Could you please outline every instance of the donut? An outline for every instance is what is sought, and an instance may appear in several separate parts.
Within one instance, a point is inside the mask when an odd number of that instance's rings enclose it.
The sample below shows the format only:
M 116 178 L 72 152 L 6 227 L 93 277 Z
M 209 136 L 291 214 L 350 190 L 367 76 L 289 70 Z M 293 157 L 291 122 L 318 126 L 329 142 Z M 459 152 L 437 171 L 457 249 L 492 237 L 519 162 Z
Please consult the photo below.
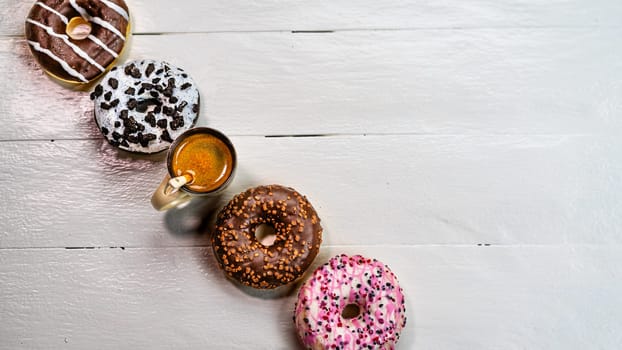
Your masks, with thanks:
M 195 125 L 199 111 L 199 93 L 195 83 L 184 70 L 163 62 L 152 60 L 131 61 L 122 66 L 114 67 L 95 87 L 90 96 L 95 105 L 94 113 L 97 126 L 110 144 L 127 151 L 141 153 L 155 153 L 167 149 L 176 137 Z
M 304 346 L 309 349 L 393 349 L 406 322 L 404 296 L 396 277 L 386 265 L 374 259 L 370 259 L 357 255 L 353 256 L 341 255 L 331 259 L 325 264 L 316 269 L 299 291 L 295 310 L 294 321 L 298 335 Z M 343 314 L 347 308 L 348 315 Z
M 54 77 L 64 82 L 84 84 L 93 81 L 107 70 L 121 53 L 125 45 L 127 37 L 130 31 L 128 7 L 123 0 L 40 0 L 35 2 L 28 15 L 25 24 L 26 38 L 32 53 L 42 69 Z
M 233 198 L 218 214 L 214 233 L 212 237 L 212 244 L 215 256 L 227 276 L 247 286 L 260 289 L 271 289 L 288 284 L 301 276 L 313 261 L 319 250 L 322 238 L 322 229 L 318 215 L 306 197 L 291 188 L 278 185 L 268 185 L 249 189 Z M 273 226 L 276 236 L 273 244 L 269 246 L 263 245 L 255 236 L 256 227 L 263 224 Z

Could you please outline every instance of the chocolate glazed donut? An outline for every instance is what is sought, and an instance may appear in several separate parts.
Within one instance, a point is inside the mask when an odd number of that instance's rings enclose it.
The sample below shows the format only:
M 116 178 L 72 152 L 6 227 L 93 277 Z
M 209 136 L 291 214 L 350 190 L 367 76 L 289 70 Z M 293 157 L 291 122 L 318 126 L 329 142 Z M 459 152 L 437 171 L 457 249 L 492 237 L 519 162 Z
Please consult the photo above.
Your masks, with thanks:
M 129 32 L 129 15 L 127 6 L 123 0 L 38 0 L 30 11 L 25 24 L 26 38 L 32 52 L 41 67 L 51 75 L 63 81 L 74 83 L 88 83 L 102 74 L 115 60 L 120 54 L 125 45 L 127 33 Z M 74 20 L 82 24 L 80 38 L 70 37 L 68 28 L 73 26 Z
M 215 232 L 211 240 L 216 258 L 227 275 L 245 285 L 262 289 L 272 289 L 289 283 L 301 276 L 310 265 L 318 253 L 322 238 L 322 229 L 316 211 L 305 197 L 293 189 L 278 185 L 271 185 L 252 188 L 234 197 L 218 215 Z M 259 242 L 255 236 L 255 229 L 263 223 L 274 227 L 276 237 L 272 246 L 266 246 Z

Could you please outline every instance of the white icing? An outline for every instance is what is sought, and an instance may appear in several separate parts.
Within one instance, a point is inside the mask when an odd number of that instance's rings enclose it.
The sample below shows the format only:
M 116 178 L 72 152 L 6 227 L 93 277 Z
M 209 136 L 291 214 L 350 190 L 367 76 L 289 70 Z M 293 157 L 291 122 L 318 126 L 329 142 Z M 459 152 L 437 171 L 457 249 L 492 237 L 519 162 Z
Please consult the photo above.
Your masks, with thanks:
M 41 2 L 36 2 L 35 5 L 37 5 L 55 14 L 56 15 L 66 24 L 68 23 L 68 18 L 57 11 Z
M 85 52 L 77 46 L 70 41 L 68 36 L 64 34 L 60 34 L 55 32 L 52 28 L 32 19 L 28 18 L 26 21 L 39 27 L 43 29 L 50 35 L 61 39 L 78 55 L 97 68 L 101 71 L 105 71 L 105 68 L 99 64 Z
M 125 36 L 116 28 L 108 22 L 98 17 L 94 17 L 88 14 L 86 10 L 78 5 L 75 0 L 70 0 L 71 6 L 84 18 L 89 21 L 99 25 L 104 28 L 110 31 L 125 41 Z
M 395 276 L 387 266 L 376 260 L 365 258 L 359 255 L 351 256 L 341 255 L 329 260 L 329 262 L 317 269 L 309 279 L 301 286 L 296 304 L 294 321 L 300 338 L 307 348 L 331 349 L 335 347 L 345 349 L 367 349 L 369 345 L 375 349 L 393 349 L 406 322 L 403 293 Z M 347 305 L 357 305 L 359 310 L 355 317 L 344 318 L 342 313 Z
M 90 34 L 87 38 L 89 39 L 101 47 L 111 55 L 115 58 L 119 57 L 118 56 L 118 53 L 117 53 L 111 49 L 104 43 L 98 38 Z
M 113 10 L 123 17 L 126 21 L 129 21 L 129 16 L 127 12 L 124 9 L 118 5 L 110 1 L 106 0 L 99 0 L 105 5 Z
M 155 115 L 156 120 L 167 119 L 166 129 L 172 140 L 176 139 L 179 135 L 193 126 L 198 118 L 198 113 L 193 112 L 193 106 L 199 104 L 199 92 L 195 83 L 189 75 L 185 78 L 181 75 L 186 73 L 180 69 L 167 63 L 153 60 L 140 60 L 126 63 L 109 72 L 102 80 L 100 84 L 103 88 L 103 93 L 94 99 L 95 107 L 95 119 L 100 128 L 106 128 L 109 132 L 106 136 L 109 140 L 113 140 L 112 133 L 116 132 L 122 135 L 125 128 L 119 117 L 121 112 L 128 109 L 127 105 L 130 99 L 143 100 L 152 99 L 149 89 L 139 96 L 138 92 L 141 87 L 140 83 L 147 83 L 152 84 L 153 79 L 160 78 L 159 85 L 166 86 L 170 78 L 175 78 L 175 87 L 171 93 L 179 100 L 174 104 L 169 102 L 168 98 L 161 93 L 157 99 L 165 106 L 174 108 L 184 101 L 188 103 L 179 114 L 183 117 L 184 126 L 174 130 L 169 126 L 173 118 L 160 113 Z M 158 125 L 152 126 L 143 119 L 147 116 L 147 112 L 139 112 L 135 109 L 129 111 L 128 115 L 133 117 L 137 122 L 142 124 L 145 128 L 143 135 L 150 133 L 156 135 L 156 139 L 149 142 L 148 146 L 144 147 L 139 143 L 129 143 L 128 148 L 120 144 L 119 148 L 133 152 L 154 153 L 165 150 L 170 146 L 169 142 L 161 139 L 163 130 Z M 141 78 L 135 78 L 125 73 L 125 67 L 133 64 L 141 72 Z M 110 104 L 114 99 L 119 99 L 118 105 L 109 109 L 100 108 L 102 103 Z M 118 83 L 117 89 L 112 89 L 108 83 L 111 78 L 117 79 Z M 146 70 L 149 64 L 154 64 L 154 71 L 146 78 Z M 124 94 L 127 88 L 135 88 L 136 93 L 132 95 Z M 108 91 L 112 91 L 112 96 L 108 102 L 104 96 Z M 188 88 L 182 91 L 181 86 L 187 83 L 193 84 Z M 122 124 L 118 127 L 114 125 L 117 121 Z M 155 73 L 160 69 L 164 71 L 160 74 Z M 169 67 L 168 73 L 164 67 Z M 153 111 L 152 107 L 146 111 Z
M 74 69 L 69 66 L 66 62 L 52 53 L 51 51 L 41 47 L 41 45 L 37 42 L 31 41 L 27 42 L 32 46 L 34 50 L 44 53 L 57 62 L 58 62 L 67 73 L 79 79 L 83 82 L 88 82 L 88 80 L 81 74 Z
M 90 34 L 87 38 L 94 42 L 96 44 L 101 47 L 112 56 L 115 58 L 117 58 L 119 54 L 110 48 L 103 42 L 98 38 Z M 63 23 L 68 24 L 69 21 L 68 18 L 52 8 L 40 2 L 38 2 L 34 5 L 37 5 L 51 12 L 59 17 Z

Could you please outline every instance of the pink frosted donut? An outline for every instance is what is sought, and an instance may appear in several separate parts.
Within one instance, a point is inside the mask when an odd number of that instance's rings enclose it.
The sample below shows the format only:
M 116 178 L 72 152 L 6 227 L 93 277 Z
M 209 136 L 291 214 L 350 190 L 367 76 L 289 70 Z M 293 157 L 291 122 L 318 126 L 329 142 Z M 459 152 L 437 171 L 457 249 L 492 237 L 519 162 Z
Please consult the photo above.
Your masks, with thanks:
M 374 259 L 368 259 L 358 255 L 353 256 L 341 255 L 333 258 L 327 263 L 315 270 L 312 276 L 300 289 L 296 306 L 294 320 L 300 338 L 304 346 L 309 349 L 393 349 L 406 322 L 404 297 L 395 275 L 386 265 Z

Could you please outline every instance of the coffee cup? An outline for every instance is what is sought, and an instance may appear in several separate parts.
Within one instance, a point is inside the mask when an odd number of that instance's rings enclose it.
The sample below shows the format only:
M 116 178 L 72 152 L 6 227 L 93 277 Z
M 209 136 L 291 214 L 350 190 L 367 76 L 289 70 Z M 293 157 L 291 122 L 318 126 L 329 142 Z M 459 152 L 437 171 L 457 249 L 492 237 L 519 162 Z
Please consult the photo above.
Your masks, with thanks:
M 168 173 L 152 196 L 151 203 L 156 210 L 166 210 L 183 205 L 196 196 L 214 196 L 223 192 L 232 181 L 237 165 L 237 157 L 233 144 L 224 134 L 214 129 L 206 127 L 196 127 L 185 132 L 175 139 L 168 151 L 167 158 L 167 167 Z

